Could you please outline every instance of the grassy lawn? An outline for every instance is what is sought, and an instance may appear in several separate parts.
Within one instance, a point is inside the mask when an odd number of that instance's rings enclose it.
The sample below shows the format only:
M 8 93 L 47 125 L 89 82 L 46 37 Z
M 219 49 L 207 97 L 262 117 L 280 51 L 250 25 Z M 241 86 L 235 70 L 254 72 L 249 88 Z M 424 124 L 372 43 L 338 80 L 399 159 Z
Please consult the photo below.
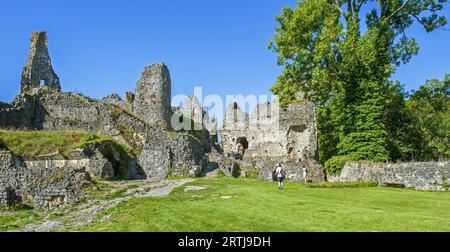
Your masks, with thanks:
M 131 152 L 128 147 L 117 143 L 110 137 L 106 136 L 99 136 L 95 134 L 84 131 L 24 131 L 0 130 L 0 150 L 6 149 L 23 158 L 33 158 L 40 155 L 46 155 L 54 153 L 58 153 L 66 157 L 70 151 L 80 148 L 82 148 L 88 144 L 98 144 L 107 141 L 111 141 L 113 142 L 122 149 L 127 152 Z
M 450 231 L 450 193 L 440 192 L 422 192 L 410 190 L 371 187 L 351 188 L 308 188 L 299 184 L 287 184 L 285 191 L 278 191 L 274 183 L 252 180 L 222 178 L 220 179 L 201 179 L 188 185 L 207 186 L 207 190 L 184 192 L 184 187 L 176 189 L 169 197 L 160 198 L 132 199 L 104 213 L 99 217 L 111 215 L 110 219 L 104 223 L 98 221 L 73 231 L 160 231 L 164 232 L 179 231 L 197 232 L 214 231 L 276 231 L 436 231 Z
M 2 232 L 21 229 L 22 228 L 26 225 L 38 222 L 42 220 L 41 214 L 32 210 L 28 209 L 22 209 L 24 210 L 10 211 L 1 211 L 0 209 L 0 232 Z

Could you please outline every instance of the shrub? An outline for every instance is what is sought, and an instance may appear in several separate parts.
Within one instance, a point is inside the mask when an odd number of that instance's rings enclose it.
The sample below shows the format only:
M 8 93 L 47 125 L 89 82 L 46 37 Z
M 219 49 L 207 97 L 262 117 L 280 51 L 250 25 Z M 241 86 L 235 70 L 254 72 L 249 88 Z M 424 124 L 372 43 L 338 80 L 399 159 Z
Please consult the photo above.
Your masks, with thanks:
M 232 176 L 232 177 L 237 178 L 238 178 L 242 175 L 241 170 L 241 168 L 238 163 L 234 163 L 233 167 Z
M 219 169 L 221 170 L 218 171 L 217 178 L 222 178 L 226 177 L 226 175 L 223 170 Z
M 2 150 L 6 149 L 6 145 L 4 143 L 2 139 L 0 139 L 0 150 Z
M 327 172 L 328 175 L 332 175 L 335 176 L 339 175 L 347 162 L 352 161 L 350 157 L 346 156 L 334 156 L 325 163 L 325 168 Z
M 306 184 L 305 187 L 310 188 L 358 188 L 362 188 L 377 187 L 379 186 L 377 182 L 335 182 L 337 183 L 330 182 L 326 182 L 324 183 L 318 183 Z
M 259 172 L 258 170 L 254 169 L 249 169 L 251 170 L 247 170 L 246 173 L 246 177 L 251 179 L 255 179 L 259 178 L 260 173 Z

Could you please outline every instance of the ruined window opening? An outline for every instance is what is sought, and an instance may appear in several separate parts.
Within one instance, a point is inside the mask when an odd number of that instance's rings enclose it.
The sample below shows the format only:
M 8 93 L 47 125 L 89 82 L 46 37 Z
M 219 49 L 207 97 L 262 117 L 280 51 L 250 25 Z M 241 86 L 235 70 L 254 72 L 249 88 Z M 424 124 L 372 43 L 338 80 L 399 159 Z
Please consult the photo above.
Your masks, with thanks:
M 157 92 L 157 87 L 154 82 L 151 87 L 151 92 Z
M 247 150 L 249 147 L 249 143 L 246 137 L 239 137 L 237 140 L 237 144 L 239 144 L 240 143 L 244 148 L 245 149 Z
M 40 80 L 40 85 L 41 87 L 46 85 L 46 81 L 44 80 Z
M 222 143 L 222 141 L 223 139 L 221 134 L 219 132 L 216 136 L 217 143 Z
M 303 132 L 308 128 L 304 125 L 293 125 L 295 126 L 290 126 L 290 131 L 298 133 L 302 133 Z

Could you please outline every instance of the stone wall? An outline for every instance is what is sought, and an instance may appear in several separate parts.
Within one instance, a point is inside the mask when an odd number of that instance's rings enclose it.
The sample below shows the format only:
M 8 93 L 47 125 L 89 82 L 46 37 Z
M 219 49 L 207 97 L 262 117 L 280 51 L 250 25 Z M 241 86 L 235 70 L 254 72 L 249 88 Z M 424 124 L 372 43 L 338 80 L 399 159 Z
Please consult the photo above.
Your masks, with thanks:
M 83 130 L 111 136 L 116 140 L 129 145 L 135 152 L 140 154 L 132 158 L 116 157 L 118 153 L 110 155 L 105 159 L 93 157 L 100 169 L 93 170 L 92 160 L 86 167 L 95 176 L 110 177 L 112 164 L 115 177 L 121 171 L 121 177 L 132 178 L 157 178 L 162 179 L 168 175 L 175 175 L 198 174 L 200 169 L 205 165 L 204 157 L 211 139 L 207 131 L 196 131 L 194 135 L 172 132 L 170 126 L 172 117 L 171 98 L 171 82 L 169 70 L 165 64 L 156 64 L 146 67 L 136 85 L 135 94 L 127 92 L 124 101 L 117 95 L 111 95 L 101 100 L 92 99 L 81 94 L 61 92 L 59 80 L 51 65 L 51 60 L 48 52 L 47 37 L 45 33 L 32 33 L 29 58 L 22 74 L 21 93 L 12 104 L 0 103 L 0 128 L 43 130 Z M 128 160 L 127 169 L 116 170 L 118 160 L 124 160 Z M 58 161 L 47 163 L 36 163 L 36 166 L 59 166 Z M 65 160 L 61 166 L 70 165 Z M 81 164 L 85 161 L 76 161 Z M 164 167 L 162 172 L 160 166 Z
M 165 132 L 160 132 L 156 131 L 148 137 L 142 151 L 138 156 L 138 165 L 143 168 L 149 180 L 160 180 L 165 178 L 168 176 L 189 176 L 193 177 L 199 175 L 207 165 L 207 161 L 205 157 L 206 148 L 204 144 L 195 137 L 185 133 Z
M 32 96 L 26 95 L 16 97 L 12 103 L 0 103 L 0 128 L 32 128 L 32 123 L 35 117 L 34 111 L 35 111 L 36 98 Z
M 54 71 L 52 67 L 51 60 L 48 50 L 48 46 L 47 35 L 45 32 L 35 32 L 31 34 L 30 45 L 30 52 L 26 64 L 23 69 L 21 83 L 21 94 L 27 93 L 31 91 L 36 88 L 38 88 L 42 85 L 56 90 L 61 90 L 60 81 L 58 77 Z
M 114 170 L 111 162 L 106 159 L 101 159 L 97 160 L 93 159 L 81 159 L 77 160 L 41 160 L 25 161 L 26 168 L 35 169 L 41 168 L 46 169 L 86 169 L 90 176 L 102 179 L 112 179 L 114 176 Z
M 291 180 L 296 181 L 304 181 L 303 174 L 303 166 L 306 166 L 312 176 L 311 181 L 319 182 L 324 180 L 324 176 L 323 167 L 317 162 L 318 152 L 318 146 L 315 108 L 314 104 L 306 101 L 290 105 L 286 108 L 280 108 L 278 101 L 276 100 L 272 103 L 267 103 L 259 104 L 250 115 L 241 110 L 238 104 L 231 104 L 226 111 L 224 123 L 224 129 L 220 132 L 222 139 L 221 145 L 224 153 L 237 152 L 236 145 L 240 142 L 246 150 L 243 162 L 251 164 L 252 168 L 258 170 L 262 179 L 271 179 L 271 174 L 276 163 L 282 163 L 288 171 Z
M 234 151 L 237 144 L 243 138 L 248 145 L 246 152 L 246 156 L 252 158 L 276 158 L 282 161 L 304 161 L 307 159 L 316 159 L 318 149 L 315 110 L 314 104 L 307 102 L 292 104 L 287 109 L 280 109 L 276 100 L 274 103 L 268 103 L 260 104 L 255 108 L 254 112 L 249 115 L 242 111 L 238 104 L 231 104 L 226 111 L 224 123 L 224 128 L 221 132 L 223 150 L 227 153 Z
M 323 182 L 325 178 L 323 166 L 314 160 L 310 160 L 302 162 L 286 161 L 280 161 L 276 159 L 260 158 L 262 159 L 251 159 L 237 160 L 233 158 L 222 155 L 222 154 L 214 149 L 212 150 L 208 157 L 210 162 L 217 163 L 218 166 L 226 176 L 255 177 L 256 177 L 262 180 L 270 181 L 274 180 L 273 173 L 279 162 L 286 171 L 286 180 L 293 182 L 304 182 L 305 180 L 303 176 L 303 167 L 307 167 L 308 173 L 306 180 L 312 182 Z
M 114 106 L 119 107 L 124 110 L 130 113 L 132 113 L 133 109 L 134 95 L 135 94 L 127 92 L 126 96 L 127 96 L 126 100 L 122 100 L 122 98 L 117 94 L 113 94 L 106 97 L 102 99 L 102 102 L 114 105 Z
M 172 112 L 171 101 L 171 82 L 169 70 L 165 64 L 154 64 L 145 68 L 136 86 L 136 91 L 134 99 L 133 110 L 134 114 L 147 123 L 151 125 L 160 125 L 166 128 L 170 128 Z
M 83 190 L 92 184 L 91 178 L 84 168 L 60 167 L 32 165 L 23 161 L 9 152 L 2 151 L 0 154 L 0 207 L 8 207 L 14 204 L 32 204 L 36 209 L 45 210 L 53 210 L 66 205 L 70 205 L 78 202 L 85 194 Z
M 336 182 L 346 182 L 369 181 L 378 182 L 383 185 L 405 187 L 410 188 L 414 188 L 418 190 L 448 190 L 450 183 L 450 162 L 407 163 L 391 164 L 369 163 L 361 163 L 351 162 L 346 164 L 339 176 L 328 178 L 329 181 Z

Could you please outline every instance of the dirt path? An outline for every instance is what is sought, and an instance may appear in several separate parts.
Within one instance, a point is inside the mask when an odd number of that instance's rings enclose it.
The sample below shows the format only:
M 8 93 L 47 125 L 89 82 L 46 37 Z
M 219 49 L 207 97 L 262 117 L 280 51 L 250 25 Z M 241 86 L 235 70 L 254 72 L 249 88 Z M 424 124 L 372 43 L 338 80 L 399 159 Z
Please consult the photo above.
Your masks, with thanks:
M 109 209 L 114 207 L 123 202 L 133 198 L 152 197 L 160 197 L 169 195 L 173 189 L 182 186 L 187 183 L 194 181 L 193 179 L 187 179 L 183 180 L 171 180 L 158 182 L 138 181 L 106 182 L 101 182 L 101 194 L 94 196 L 82 203 L 74 207 L 68 208 L 55 213 L 50 213 L 45 216 L 42 223 L 26 225 L 22 230 L 17 230 L 20 232 L 48 232 L 60 229 L 76 227 L 90 223 L 101 213 Z M 101 222 L 106 221 L 112 216 L 105 216 L 100 219 Z

